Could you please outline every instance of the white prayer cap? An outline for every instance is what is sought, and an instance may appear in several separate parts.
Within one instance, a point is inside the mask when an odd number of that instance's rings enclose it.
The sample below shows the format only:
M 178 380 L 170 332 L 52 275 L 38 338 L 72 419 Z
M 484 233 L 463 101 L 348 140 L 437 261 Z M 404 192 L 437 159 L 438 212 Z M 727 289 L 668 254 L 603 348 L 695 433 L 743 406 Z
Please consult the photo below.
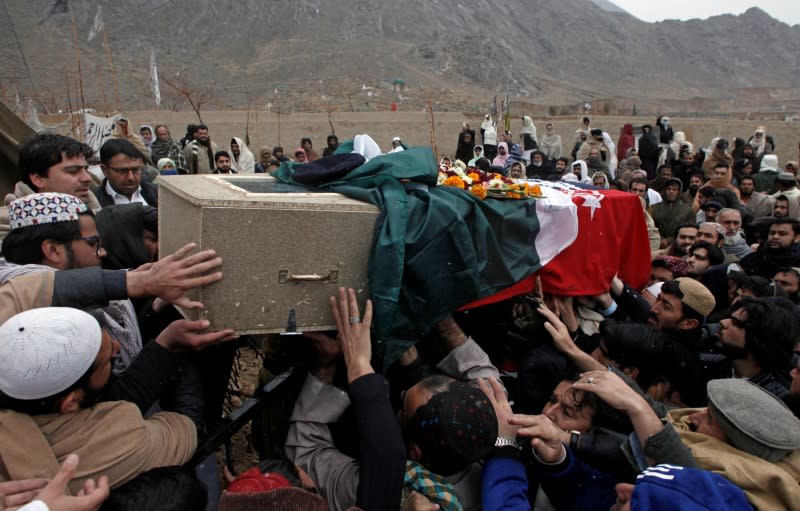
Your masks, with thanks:
M 15 200 L 9 204 L 8 211 L 11 230 L 37 225 L 68 221 L 77 221 L 81 213 L 87 212 L 88 208 L 80 199 L 71 195 L 52 192 L 46 192 L 29 195 Z
M 88 313 L 76 309 L 59 307 L 46 307 L 25 311 L 14 316 L 0 326 L 0 391 L 12 398 L 23 400 L 41 399 L 55 395 L 65 390 L 78 381 L 92 366 L 101 347 L 102 335 L 98 322 Z
M 393 136 L 392 142 L 401 142 L 401 138 L 399 136 L 395 136 L 394 138 Z

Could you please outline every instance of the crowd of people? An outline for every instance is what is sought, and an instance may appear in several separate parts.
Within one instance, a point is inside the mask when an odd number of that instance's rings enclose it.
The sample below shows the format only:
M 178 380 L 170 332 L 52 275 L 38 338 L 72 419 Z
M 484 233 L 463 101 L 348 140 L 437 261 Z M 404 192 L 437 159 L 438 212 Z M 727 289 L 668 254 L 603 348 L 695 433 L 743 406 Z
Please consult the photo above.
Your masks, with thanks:
M 205 125 L 190 125 L 183 140 L 173 139 L 167 126 L 142 126 L 138 135 L 130 131 L 125 115 L 98 151 L 63 135 L 40 134 L 19 148 L 20 179 L 0 212 L 0 510 L 260 510 L 264 509 L 469 510 L 693 510 L 798 509 L 800 498 L 800 203 L 796 162 L 778 163 L 774 140 L 762 126 L 746 137 L 716 138 L 705 148 L 694 144 L 663 115 L 652 125 L 623 125 L 617 138 L 583 117 L 572 140 L 563 140 L 549 121 L 538 134 L 533 118 L 524 115 L 518 139 L 487 115 L 478 132 L 464 123 L 454 152 L 441 160 L 523 180 L 562 181 L 590 189 L 612 189 L 640 196 L 651 244 L 651 280 L 640 290 L 615 277 L 606 292 L 591 296 L 556 296 L 538 286 L 533 293 L 444 317 L 427 336 L 411 341 L 391 366 L 383 367 L 374 352 L 371 302 L 359 303 L 354 290 L 339 288 L 329 303 L 336 330 L 267 339 L 259 387 L 289 367 L 300 367 L 252 428 L 252 443 L 265 461 L 238 474 L 218 469 L 215 457 L 196 459 L 197 448 L 220 421 L 239 339 L 232 330 L 182 318 L 175 307 L 203 308 L 186 293 L 223 278 L 223 262 L 214 251 L 189 244 L 172 254 L 158 254 L 158 183 L 160 175 L 268 173 L 286 164 L 298 166 L 330 157 L 340 145 L 331 134 L 320 157 L 307 137 L 287 157 L 281 147 L 262 147 L 256 156 L 238 136 L 221 151 Z M 390 155 L 407 149 L 400 137 L 393 137 Z

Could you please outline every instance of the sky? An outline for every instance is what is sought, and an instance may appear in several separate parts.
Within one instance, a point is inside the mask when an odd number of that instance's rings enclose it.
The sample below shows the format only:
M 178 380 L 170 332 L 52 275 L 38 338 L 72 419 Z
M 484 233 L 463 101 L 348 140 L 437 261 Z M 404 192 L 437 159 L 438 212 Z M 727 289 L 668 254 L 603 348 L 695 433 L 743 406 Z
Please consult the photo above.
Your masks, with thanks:
M 702 19 L 721 14 L 739 14 L 754 6 L 758 6 L 773 17 L 790 25 L 800 24 L 800 0 L 762 0 L 757 3 L 751 0 L 671 0 L 667 2 L 658 2 L 643 0 L 610 0 L 615 4 L 637 17 L 645 21 L 660 21 L 666 19 L 687 19 L 698 18 Z

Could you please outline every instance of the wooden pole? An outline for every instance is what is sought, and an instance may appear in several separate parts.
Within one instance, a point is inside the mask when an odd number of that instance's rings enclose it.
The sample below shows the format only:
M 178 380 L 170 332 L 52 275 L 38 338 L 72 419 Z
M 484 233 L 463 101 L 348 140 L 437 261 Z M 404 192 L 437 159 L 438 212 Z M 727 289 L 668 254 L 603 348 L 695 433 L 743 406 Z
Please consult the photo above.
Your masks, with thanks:
M 429 95 L 428 102 L 429 123 L 430 129 L 430 137 L 431 145 L 434 155 L 434 160 L 438 162 L 439 160 L 439 155 L 436 142 L 435 129 L 435 122 L 433 110 L 433 104 L 432 99 Z
M 73 38 L 73 41 L 76 53 L 77 72 L 80 97 L 80 110 L 85 113 L 85 105 L 83 84 L 82 80 L 81 61 L 80 47 L 78 39 L 77 28 L 73 11 L 70 9 L 70 14 Z
M 118 113 L 120 110 L 120 97 L 118 77 L 117 77 L 112 58 L 108 41 L 106 29 L 103 27 L 103 45 L 106 52 L 110 67 L 110 69 L 114 86 L 115 98 L 115 109 Z
M 73 108 L 70 88 L 69 85 L 69 81 L 68 74 L 66 68 L 64 70 L 65 79 L 65 83 L 67 90 L 67 95 L 69 114 L 72 130 L 73 135 L 77 138 L 78 134 L 77 133 L 76 127 L 73 115 Z
M 104 113 L 108 114 L 109 112 L 110 105 L 109 105 L 104 83 L 102 66 L 98 61 L 96 64 L 96 72 L 102 96 Z
M 281 113 L 280 108 L 277 109 L 278 131 L 278 146 L 282 145 L 281 142 Z

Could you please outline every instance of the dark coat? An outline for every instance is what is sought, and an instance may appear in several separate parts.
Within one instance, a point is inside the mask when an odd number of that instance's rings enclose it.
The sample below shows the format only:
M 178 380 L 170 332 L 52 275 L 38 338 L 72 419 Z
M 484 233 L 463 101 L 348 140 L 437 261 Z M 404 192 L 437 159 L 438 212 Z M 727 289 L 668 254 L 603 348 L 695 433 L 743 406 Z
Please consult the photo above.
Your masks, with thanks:
M 158 208 L 158 187 L 153 183 L 143 178 L 140 184 L 141 190 L 141 194 L 144 199 L 149 205 Z M 100 186 L 92 189 L 92 191 L 102 206 L 105 207 L 115 205 L 113 198 L 107 193 L 105 188 L 107 182 L 107 178 L 103 180 Z

